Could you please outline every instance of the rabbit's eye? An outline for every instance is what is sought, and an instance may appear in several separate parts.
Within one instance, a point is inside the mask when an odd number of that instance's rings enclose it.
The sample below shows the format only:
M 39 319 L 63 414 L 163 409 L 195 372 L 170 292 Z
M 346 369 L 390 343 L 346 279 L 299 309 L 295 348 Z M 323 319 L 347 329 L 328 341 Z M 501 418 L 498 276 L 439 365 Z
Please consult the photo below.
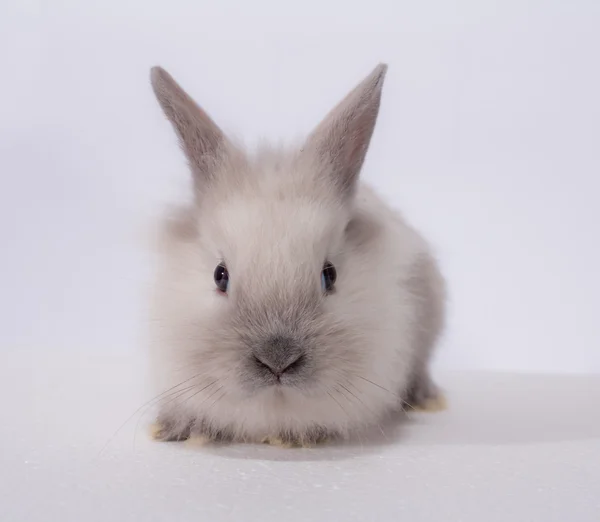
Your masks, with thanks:
M 214 275 L 214 280 L 217 287 L 223 293 L 227 292 L 229 281 L 229 276 L 228 271 L 225 265 L 222 263 L 215 268 Z
M 333 288 L 336 281 L 337 275 L 335 267 L 330 263 L 326 262 L 323 268 L 321 275 L 321 285 L 324 292 L 332 292 Z

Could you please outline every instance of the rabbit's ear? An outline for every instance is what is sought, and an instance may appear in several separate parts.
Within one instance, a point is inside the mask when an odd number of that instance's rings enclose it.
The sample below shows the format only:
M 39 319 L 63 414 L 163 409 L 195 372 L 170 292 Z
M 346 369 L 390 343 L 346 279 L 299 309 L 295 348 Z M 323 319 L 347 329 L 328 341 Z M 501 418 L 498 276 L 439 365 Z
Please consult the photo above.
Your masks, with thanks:
M 151 72 L 151 83 L 155 94 L 165 114 L 172 124 L 179 138 L 181 146 L 187 157 L 193 172 L 196 185 L 201 187 L 211 176 L 215 162 L 228 144 L 224 134 L 213 121 L 176 82 L 162 67 L 152 67 Z
M 334 181 L 339 190 L 345 194 L 353 190 L 366 155 L 378 115 L 384 78 L 387 70 L 387 64 L 380 64 L 331 111 L 317 127 L 309 137 L 305 147 L 317 154 L 319 160 L 324 162 L 334 177 Z

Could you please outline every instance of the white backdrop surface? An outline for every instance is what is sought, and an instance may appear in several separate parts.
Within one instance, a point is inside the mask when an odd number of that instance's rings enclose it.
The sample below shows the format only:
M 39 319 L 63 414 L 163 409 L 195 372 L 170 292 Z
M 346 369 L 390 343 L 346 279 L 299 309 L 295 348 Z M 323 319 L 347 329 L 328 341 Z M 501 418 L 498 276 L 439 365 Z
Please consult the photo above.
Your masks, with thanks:
M 381 116 L 363 175 L 430 237 L 441 259 L 452 292 L 450 325 L 437 362 L 441 368 L 563 372 L 600 372 L 600 328 L 596 325 L 600 299 L 599 193 L 600 185 L 600 71 L 598 64 L 600 5 L 597 1 L 511 1 L 407 2 L 394 0 L 281 2 L 273 0 L 242 2 L 108 0 L 103 2 L 8 0 L 0 8 L 0 230 L 3 247 L 0 268 L 1 351 L 28 348 L 122 353 L 141 348 L 143 291 L 149 264 L 140 239 L 148 217 L 185 194 L 188 174 L 171 129 L 164 120 L 149 88 L 148 68 L 156 63 L 165 66 L 225 129 L 253 144 L 259 138 L 290 141 L 308 132 L 328 109 L 380 60 L 390 63 Z

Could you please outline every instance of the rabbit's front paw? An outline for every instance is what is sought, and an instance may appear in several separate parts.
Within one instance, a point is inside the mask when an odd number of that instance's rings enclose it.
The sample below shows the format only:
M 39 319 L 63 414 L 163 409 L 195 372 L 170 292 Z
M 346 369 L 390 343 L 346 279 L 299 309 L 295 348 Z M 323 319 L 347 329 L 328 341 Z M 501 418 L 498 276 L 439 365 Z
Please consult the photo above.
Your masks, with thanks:
M 426 412 L 438 412 L 447 409 L 447 402 L 443 393 L 428 375 L 423 375 L 415 380 L 407 395 L 405 403 L 409 411 Z
M 179 426 L 173 423 L 167 423 L 158 421 L 150 426 L 150 434 L 151 438 L 157 441 L 164 442 L 182 441 L 190 439 L 191 428 L 191 424 L 183 425 Z
M 273 436 L 267 436 L 262 439 L 262 443 L 287 448 L 308 448 L 313 447 L 318 444 L 323 444 L 335 438 L 335 435 L 320 427 L 314 427 L 303 432 L 283 431 Z
M 151 428 L 151 435 L 154 440 L 166 442 L 171 441 L 186 441 L 188 444 L 197 446 L 212 443 L 225 443 L 233 441 L 233 436 L 228 430 L 216 429 L 203 422 L 196 419 L 175 422 L 162 420 L 160 418 Z

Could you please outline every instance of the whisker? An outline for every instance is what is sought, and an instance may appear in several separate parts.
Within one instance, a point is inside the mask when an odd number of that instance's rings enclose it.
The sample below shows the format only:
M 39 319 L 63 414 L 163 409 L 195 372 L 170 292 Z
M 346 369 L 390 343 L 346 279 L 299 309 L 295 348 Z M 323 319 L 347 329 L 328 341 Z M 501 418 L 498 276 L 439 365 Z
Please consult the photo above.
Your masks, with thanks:
M 175 397 L 163 404 L 163 407 L 175 401 L 184 395 L 191 390 L 198 387 L 195 385 L 185 388 L 183 391 L 179 390 L 173 394 Z M 179 406 L 183 405 L 189 400 L 200 393 L 216 383 L 218 381 L 215 380 L 210 383 L 199 390 L 195 391 L 192 395 L 186 398 Z M 136 425 L 136 429 L 134 432 L 134 438 L 133 445 L 135 449 L 135 445 L 139 423 L 141 419 L 141 417 Z
M 182 389 L 176 390 L 171 392 L 167 395 L 160 398 L 151 404 L 147 404 L 145 409 L 139 416 L 134 429 L 133 438 L 133 448 L 135 449 L 136 440 L 139 429 L 139 425 L 141 421 L 144 417 L 148 409 L 166 399 L 172 399 L 163 404 L 163 406 L 169 403 L 183 395 L 187 392 L 197 387 L 196 385 L 192 385 Z
M 377 387 L 378 388 L 391 394 L 409 407 L 414 410 L 414 406 L 409 403 L 405 400 L 399 395 L 376 383 L 360 375 L 356 374 L 356 376 L 365 381 Z
M 201 376 L 203 374 L 199 373 L 173 386 L 162 392 L 145 403 L 138 408 L 121 424 L 113 434 L 102 447 L 97 454 L 96 458 L 98 458 L 106 448 L 114 439 L 120 432 L 134 417 L 146 407 L 152 405 L 155 401 L 159 400 L 166 394 L 172 391 L 186 383 L 192 380 Z
M 227 390 L 223 392 L 223 394 L 218 397 L 207 409 L 207 411 L 212 408 L 215 404 L 223 399 L 227 394 L 228 393 Z
M 178 390 L 173 393 L 170 400 L 163 404 L 163 407 L 173 402 L 187 394 L 190 390 L 195 389 L 199 386 L 193 385 L 182 390 Z M 197 390 L 191 395 L 187 397 L 178 405 L 179 407 L 183 405 L 197 395 L 206 390 L 215 384 L 219 381 L 219 379 L 215 379 L 208 384 Z M 221 390 L 224 386 L 220 386 L 204 399 L 200 404 L 202 404 L 205 402 Z M 137 429 L 134 433 L 134 447 L 135 445 L 135 440 Z M 219 400 L 223 397 L 221 397 L 217 400 Z M 139 419 L 138 422 L 139 425 Z
M 346 416 L 349 420 L 350 418 L 350 417 L 348 413 L 338 400 L 334 397 L 330 391 L 327 391 L 328 394 L 331 398 L 340 408 Z
M 202 400 L 200 404 L 202 404 L 217 393 L 223 388 L 223 384 L 215 390 Z M 204 388 L 200 390 L 199 390 L 190 396 L 185 399 L 180 405 L 181 406 L 203 391 L 203 390 L 207 388 L 207 387 Z M 211 385 L 215 384 L 219 380 L 215 380 Z
M 337 384 L 353 397 L 369 411 L 373 413 L 367 405 L 355 394 L 340 382 L 337 382 Z M 348 401 L 351 403 L 352 405 L 352 401 Z
M 188 392 L 197 388 L 197 385 L 191 385 L 181 390 L 177 390 L 171 393 L 167 396 L 160 399 L 157 403 L 164 399 L 171 399 L 161 405 L 163 407 L 175 401 L 186 394 Z M 134 432 L 133 437 L 133 446 L 135 450 L 136 441 L 139 428 L 139 425 L 144 415 L 143 413 L 138 419 Z M 213 381 L 196 392 L 194 395 L 203 391 L 218 381 L 216 380 Z
M 349 393 L 355 398 L 372 414 L 374 418 L 378 417 L 372 409 L 364 403 L 364 401 L 345 386 L 341 382 L 336 383 Z M 388 438 L 379 422 L 376 424 L 383 437 L 387 440 Z M 355 387 L 356 391 L 360 393 L 360 391 Z M 349 381 L 348 382 L 349 385 L 353 385 Z
M 217 378 L 210 383 L 197 390 L 191 395 L 184 400 L 179 406 L 183 405 L 186 402 L 203 391 L 207 389 L 219 381 Z M 173 402 L 181 397 L 187 393 L 191 389 L 187 389 L 167 402 L 163 404 L 163 407 Z M 197 386 L 193 386 L 192 388 L 197 388 Z

